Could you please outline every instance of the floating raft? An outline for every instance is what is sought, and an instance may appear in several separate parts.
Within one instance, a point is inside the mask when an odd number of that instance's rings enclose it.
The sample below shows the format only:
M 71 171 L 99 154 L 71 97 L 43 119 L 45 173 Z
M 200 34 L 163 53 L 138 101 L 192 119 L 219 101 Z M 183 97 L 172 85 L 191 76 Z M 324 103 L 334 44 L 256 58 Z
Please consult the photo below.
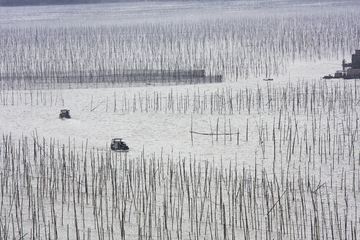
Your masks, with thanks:
M 11 75 L 0 75 L 0 81 L 11 87 L 22 88 L 32 86 L 47 88 L 62 86 L 72 88 L 77 88 L 97 86 L 114 86 L 118 87 L 135 86 L 160 85 L 174 85 L 189 84 L 212 83 L 217 83 L 222 82 L 222 75 L 205 75 L 205 70 L 164 70 L 142 69 L 119 69 L 115 70 L 98 71 L 93 70 L 70 72 L 56 72 L 46 71 L 40 74 L 24 73 L 15 72 Z

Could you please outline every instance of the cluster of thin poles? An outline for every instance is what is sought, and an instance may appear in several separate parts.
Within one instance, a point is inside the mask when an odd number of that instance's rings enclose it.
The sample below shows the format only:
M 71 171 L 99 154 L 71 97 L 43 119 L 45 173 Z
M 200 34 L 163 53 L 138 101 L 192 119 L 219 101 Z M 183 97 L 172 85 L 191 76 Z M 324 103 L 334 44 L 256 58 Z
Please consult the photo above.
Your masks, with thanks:
M 346 190 L 347 184 L 340 188 L 333 188 L 314 177 L 308 171 L 300 169 L 295 173 L 289 170 L 288 164 L 284 164 L 280 174 L 256 167 L 250 170 L 238 164 L 225 167 L 208 161 L 199 161 L 192 157 L 155 156 L 145 157 L 144 151 L 138 158 L 128 159 L 126 155 L 88 148 L 84 143 L 79 152 L 71 140 L 66 144 L 60 143 L 53 139 L 48 140 L 42 139 L 35 135 L 17 140 L 12 139 L 12 135 L 3 135 L 1 150 L 1 159 L 0 176 L 1 180 L 0 213 L 0 238 L 5 239 L 13 238 L 22 239 L 63 239 L 120 239 L 136 238 L 157 239 L 175 239 L 211 237 L 213 239 L 271 239 L 275 238 L 300 239 L 357 239 L 359 228 L 357 201 L 359 189 L 352 193 Z M 283 142 L 292 143 L 292 138 Z
M 283 73 L 291 62 L 299 59 L 312 61 L 335 57 L 339 58 L 354 51 L 355 47 L 359 45 L 359 32 L 357 26 L 359 15 L 353 11 L 340 11 L 336 13 L 319 12 L 312 14 L 295 14 L 291 15 L 239 17 L 232 19 L 205 20 L 196 22 L 177 23 L 138 24 L 122 26 L 68 27 L 0 28 L 0 78 L 3 88 L 30 88 L 37 84 L 42 84 L 52 88 L 67 86 L 71 83 L 83 84 L 104 83 L 109 85 L 122 81 L 120 77 L 127 70 L 181 70 L 204 69 L 207 75 L 222 75 L 230 81 L 252 77 L 264 76 L 268 77 Z
M 200 109 L 206 98 L 217 97 L 225 110 L 212 115 L 229 117 L 228 127 L 244 114 L 251 119 L 253 111 L 260 119 L 242 124 L 241 135 L 242 145 L 246 146 L 247 141 L 256 141 L 259 149 L 249 160 L 244 156 L 233 159 L 230 164 L 218 164 L 221 159 L 207 160 L 198 160 L 193 156 L 153 155 L 149 157 L 143 152 L 136 158 L 128 159 L 127 155 L 89 148 L 86 143 L 79 148 L 70 140 L 66 144 L 33 136 L 15 140 L 9 135 L 3 135 L 0 151 L 1 157 L 0 175 L 2 184 L 0 209 L 1 217 L 0 238 L 59 238 L 59 232 L 66 233 L 68 238 L 89 239 L 95 236 L 100 239 L 131 238 L 138 237 L 162 239 L 174 238 L 178 239 L 207 237 L 229 239 L 267 239 L 278 238 L 301 239 L 318 238 L 333 239 L 356 239 L 360 225 L 357 203 L 360 190 L 360 163 L 358 113 L 358 87 L 355 80 L 340 83 L 300 82 L 277 88 L 269 84 L 264 90 L 259 87 L 255 90 L 247 89 L 234 93 L 234 89 L 217 90 L 213 93 L 185 92 L 192 109 Z M 180 99 L 171 89 L 164 101 L 164 108 L 169 113 Z M 156 93 L 141 100 L 151 102 L 160 101 Z M 49 91 L 38 90 L 34 96 L 51 96 Z M 241 111 L 235 110 L 239 102 L 245 102 L 251 108 L 244 107 Z M 193 111 L 193 116 L 212 111 L 209 103 L 209 109 Z M 90 103 L 90 107 L 83 110 L 101 111 L 98 105 Z M 254 167 L 246 167 L 244 162 L 255 161 Z M 202 104 L 196 103 L 202 93 Z M 229 115 L 230 105 L 234 108 Z M 202 136 L 196 136 L 195 143 Z M 270 163 L 272 168 L 264 167 Z M 223 135 L 224 139 L 232 136 Z
M 233 124 L 238 124 L 235 118 L 248 119 L 258 115 L 259 121 L 247 121 L 246 128 L 237 131 L 237 145 L 247 146 L 247 141 L 256 141 L 258 149 L 249 160 L 244 155 L 223 166 L 221 159 L 199 160 L 193 156 L 145 155 L 144 151 L 137 157 L 130 160 L 126 154 L 91 148 L 85 143 L 80 147 L 75 145 L 75 139 L 65 143 L 32 135 L 16 139 L 9 134 L 3 134 L 0 149 L 0 239 L 33 239 L 127 239 L 131 238 L 166 239 L 198 239 L 202 238 L 223 239 L 358 239 L 360 223 L 357 201 L 360 190 L 359 112 L 358 84 L 355 80 L 342 83 L 306 82 L 289 83 L 285 86 L 275 87 L 270 83 L 265 87 L 249 88 L 224 88 L 213 91 L 187 90 L 183 91 L 123 93 L 116 89 L 112 95 L 94 101 L 92 96 L 84 106 L 83 111 L 102 111 L 119 113 L 156 112 L 218 116 L 226 115 Z M 232 80 L 245 79 L 251 76 L 270 76 L 282 73 L 292 60 L 311 60 L 343 56 L 359 44 L 358 15 L 353 11 L 284 16 L 259 16 L 212 20 L 189 23 L 136 24 L 127 26 L 62 28 L 39 27 L 31 28 L 0 28 L 0 101 L 1 105 L 64 106 L 64 96 L 56 90 L 43 90 L 69 86 L 89 86 L 95 82 L 113 85 L 126 70 L 181 70 L 204 69 L 207 75 L 221 74 Z M 224 126 L 224 142 L 232 137 Z M 254 168 L 247 168 L 243 163 L 255 160 Z M 269 161 L 273 168 L 264 167 Z M 194 143 L 203 136 L 195 136 Z M 211 128 L 209 132 L 218 132 Z

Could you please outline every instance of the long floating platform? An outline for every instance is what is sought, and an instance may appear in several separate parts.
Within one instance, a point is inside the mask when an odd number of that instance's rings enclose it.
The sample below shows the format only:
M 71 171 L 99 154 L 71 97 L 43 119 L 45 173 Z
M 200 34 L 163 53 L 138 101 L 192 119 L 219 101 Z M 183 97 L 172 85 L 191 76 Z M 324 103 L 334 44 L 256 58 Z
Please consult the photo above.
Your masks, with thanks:
M 205 70 L 164 70 L 132 69 L 124 69 L 126 70 L 110 71 L 97 71 L 93 70 L 78 72 L 49 72 L 37 74 L 29 73 L 14 73 L 10 75 L 0 75 L 1 86 L 3 87 L 19 89 L 30 89 L 35 87 L 40 88 L 80 88 L 103 87 L 120 87 L 135 86 L 158 85 L 173 85 L 190 84 L 213 83 L 217 83 L 222 82 L 222 75 L 205 75 Z

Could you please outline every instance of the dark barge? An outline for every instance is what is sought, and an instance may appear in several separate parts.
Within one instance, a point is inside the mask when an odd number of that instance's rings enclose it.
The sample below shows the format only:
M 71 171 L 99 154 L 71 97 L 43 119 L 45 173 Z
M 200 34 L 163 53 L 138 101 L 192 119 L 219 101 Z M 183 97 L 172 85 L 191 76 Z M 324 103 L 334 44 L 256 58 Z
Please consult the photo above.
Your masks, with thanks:
M 322 77 L 325 79 L 340 78 L 347 79 L 351 79 L 360 78 L 360 50 L 355 50 L 355 54 L 352 55 L 352 62 L 350 63 L 346 63 L 345 58 L 342 62 L 342 65 L 343 69 L 341 70 L 335 71 L 337 72 L 333 76 L 329 74 L 329 75 Z

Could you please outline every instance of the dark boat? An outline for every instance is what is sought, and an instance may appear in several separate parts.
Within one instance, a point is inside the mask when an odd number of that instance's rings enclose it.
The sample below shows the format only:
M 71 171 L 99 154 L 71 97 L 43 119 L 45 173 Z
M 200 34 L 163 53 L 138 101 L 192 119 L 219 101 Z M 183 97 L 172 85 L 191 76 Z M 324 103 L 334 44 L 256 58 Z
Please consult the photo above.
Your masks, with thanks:
M 122 138 L 114 138 L 113 140 L 112 138 L 111 146 L 111 150 L 116 151 L 128 151 L 129 149 L 129 148 L 123 140 L 122 142 Z

